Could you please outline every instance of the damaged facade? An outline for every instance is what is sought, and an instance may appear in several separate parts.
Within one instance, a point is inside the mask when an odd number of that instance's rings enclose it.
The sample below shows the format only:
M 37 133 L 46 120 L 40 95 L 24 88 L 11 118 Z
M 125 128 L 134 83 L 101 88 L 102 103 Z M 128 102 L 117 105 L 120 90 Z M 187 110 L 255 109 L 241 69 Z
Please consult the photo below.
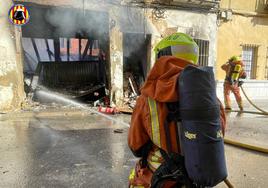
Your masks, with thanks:
M 0 96 L 0 110 L 3 111 L 20 108 L 23 101 L 25 97 L 23 87 L 24 87 L 23 80 L 23 72 L 20 41 L 20 36 L 21 32 L 19 28 L 17 28 L 10 24 L 7 18 L 7 14 L 9 9 L 12 5 L 12 1 L 0 1 L 0 8 L 1 9 L 0 16 L 0 29 L 1 33 L 0 40 Z
M 185 32 L 192 36 L 200 46 L 200 56 L 199 65 L 215 66 L 216 58 L 216 46 L 218 1 L 208 1 L 204 2 L 198 0 L 189 2 L 181 0 L 157 2 L 153 1 L 91 1 L 83 0 L 77 1 L 65 0 L 57 1 L 41 0 L 31 1 L 21 1 L 30 11 L 31 15 L 30 23 L 22 27 L 22 32 L 18 31 L 16 37 L 10 36 L 17 28 L 8 22 L 6 14 L 1 11 L 1 28 L 6 32 L 6 36 L 0 36 L 0 42 L 7 42 L 11 47 L 7 49 L 5 44 L 0 48 L 1 52 L 6 50 L 13 59 L 11 64 L 7 62 L 1 70 L 5 70 L 5 75 L 0 75 L 1 99 L 0 110 L 18 108 L 23 101 L 24 97 L 23 72 L 25 85 L 32 86 L 36 76 L 40 85 L 56 90 L 62 90 L 70 96 L 80 97 L 84 100 L 96 100 L 108 94 L 110 98 L 110 105 L 122 106 L 126 102 L 125 97 L 130 98 L 138 94 L 138 89 L 143 83 L 155 60 L 154 47 L 163 37 L 175 32 Z M 9 4 L 1 2 L 1 6 L 8 10 L 11 6 L 11 1 L 6 0 Z M 7 72 L 11 72 L 14 76 L 8 77 Z M 9 92 L 8 96 L 1 91 Z M 23 61 L 20 59 L 23 54 Z M 27 94 L 27 87 L 24 88 Z

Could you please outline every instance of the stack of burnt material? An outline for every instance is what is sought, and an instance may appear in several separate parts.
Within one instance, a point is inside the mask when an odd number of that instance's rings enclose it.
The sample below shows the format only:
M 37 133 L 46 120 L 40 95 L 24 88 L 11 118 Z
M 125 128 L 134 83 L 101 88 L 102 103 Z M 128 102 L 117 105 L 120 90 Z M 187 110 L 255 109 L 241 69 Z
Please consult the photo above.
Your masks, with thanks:
M 136 104 L 136 100 L 137 98 L 140 94 L 139 87 L 132 74 L 130 73 L 126 73 L 125 77 L 127 85 L 125 86 L 124 91 L 123 107 L 122 108 L 118 108 L 119 110 L 120 111 L 124 113 L 132 113 L 134 108 Z

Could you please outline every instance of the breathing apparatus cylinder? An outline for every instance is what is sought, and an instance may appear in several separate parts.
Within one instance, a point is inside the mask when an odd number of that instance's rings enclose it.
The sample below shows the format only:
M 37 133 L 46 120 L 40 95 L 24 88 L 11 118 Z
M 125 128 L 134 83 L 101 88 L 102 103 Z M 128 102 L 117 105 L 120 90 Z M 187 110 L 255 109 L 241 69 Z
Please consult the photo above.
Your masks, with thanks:
M 216 86 L 212 67 L 201 67 L 187 66 L 180 75 L 179 82 L 179 89 L 180 113 L 182 121 L 182 129 L 180 137 L 181 137 L 183 150 L 185 159 L 185 166 L 190 179 L 198 185 L 207 186 L 214 186 L 225 179 L 227 176 L 227 172 L 224 151 L 224 144 L 221 129 L 219 102 L 216 95 Z
M 240 73 L 242 68 L 240 64 L 233 64 L 235 65 L 231 65 L 230 78 L 232 83 L 236 83 L 238 81 Z

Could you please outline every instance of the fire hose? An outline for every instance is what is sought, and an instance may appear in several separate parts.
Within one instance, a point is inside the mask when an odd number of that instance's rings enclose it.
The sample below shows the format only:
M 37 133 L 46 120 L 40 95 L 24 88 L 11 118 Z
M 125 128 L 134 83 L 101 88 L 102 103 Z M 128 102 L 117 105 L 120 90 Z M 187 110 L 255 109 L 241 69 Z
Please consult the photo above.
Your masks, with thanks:
M 268 149 L 248 144 L 247 144 L 240 142 L 235 141 L 230 139 L 225 138 L 224 141 L 225 144 L 233 145 L 234 146 L 251 150 L 268 154 Z M 240 86 L 241 89 L 248 102 L 255 108 L 261 112 L 245 111 L 231 110 L 231 112 L 234 112 L 249 113 L 263 115 L 268 115 L 268 112 L 260 108 L 253 103 L 249 98 L 244 90 L 242 86 Z M 233 186 L 228 179 L 225 179 L 224 182 L 227 186 L 229 188 L 233 188 Z
M 224 143 L 227 144 L 241 148 L 245 148 L 246 149 L 255 151 L 260 152 L 267 154 L 268 154 L 268 149 L 266 148 L 264 148 L 248 144 L 247 144 L 240 142 L 235 141 L 230 139 L 224 138 Z M 224 182 L 228 188 L 234 188 L 234 187 L 228 179 L 226 178 L 224 181 Z
M 264 153 L 268 154 L 268 150 L 267 148 L 263 148 L 261 147 L 248 144 L 247 144 L 240 142 L 228 139 L 225 138 L 224 141 L 227 145 L 228 144 L 238 147 L 247 149 Z M 268 115 L 268 112 L 262 109 L 257 106 L 250 100 L 242 86 L 240 84 L 240 87 L 244 95 L 250 104 L 255 108 L 261 112 L 245 111 L 232 110 L 229 112 L 236 112 L 245 113 L 249 113 L 263 115 Z
M 240 142 L 225 138 L 224 139 L 224 143 L 227 144 L 242 148 L 244 148 L 250 150 L 256 151 L 268 154 L 268 150 L 267 148 L 263 148 L 261 147 L 248 144 L 247 144 Z
M 250 100 L 250 99 L 247 95 L 243 87 L 241 86 L 243 85 L 238 86 L 240 87 L 243 93 L 247 100 L 253 107 L 259 111 L 260 112 L 252 111 L 248 111 L 242 110 L 244 111 L 236 110 L 231 110 L 228 112 L 232 112 L 247 113 L 253 114 L 264 115 L 268 115 L 268 112 L 260 108 L 251 101 L 253 100 Z
M 253 103 L 249 98 L 244 90 L 242 86 L 240 86 L 241 89 L 244 95 L 250 104 L 255 108 L 261 112 L 265 115 L 268 115 L 268 112 L 260 108 Z

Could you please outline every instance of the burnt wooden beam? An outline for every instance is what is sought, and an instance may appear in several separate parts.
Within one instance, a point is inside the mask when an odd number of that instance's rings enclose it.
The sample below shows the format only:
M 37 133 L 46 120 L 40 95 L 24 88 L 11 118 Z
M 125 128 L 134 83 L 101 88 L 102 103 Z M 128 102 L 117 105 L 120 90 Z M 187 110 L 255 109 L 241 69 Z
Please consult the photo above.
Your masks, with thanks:
M 82 60 L 84 60 L 87 54 L 90 44 L 90 40 L 88 38 L 88 40 L 83 53 Z
M 67 38 L 67 61 L 70 61 L 70 40 L 71 39 Z
M 39 52 L 38 51 L 38 47 L 37 49 L 36 43 L 34 38 L 31 38 L 31 40 L 36 56 L 39 63 L 41 61 Z
M 49 58 L 50 61 L 52 61 L 52 59 L 49 46 L 48 41 L 48 39 L 45 39 L 45 41 L 46 45 Z
M 90 56 L 92 56 L 93 45 L 94 41 L 91 43 L 90 44 Z
M 79 49 L 79 62 L 81 59 L 81 38 L 79 38 L 79 45 L 78 43 Z
M 54 52 L 55 60 L 56 62 L 60 62 L 61 61 L 60 52 L 60 40 L 61 39 L 57 38 L 53 40 L 54 46 Z

